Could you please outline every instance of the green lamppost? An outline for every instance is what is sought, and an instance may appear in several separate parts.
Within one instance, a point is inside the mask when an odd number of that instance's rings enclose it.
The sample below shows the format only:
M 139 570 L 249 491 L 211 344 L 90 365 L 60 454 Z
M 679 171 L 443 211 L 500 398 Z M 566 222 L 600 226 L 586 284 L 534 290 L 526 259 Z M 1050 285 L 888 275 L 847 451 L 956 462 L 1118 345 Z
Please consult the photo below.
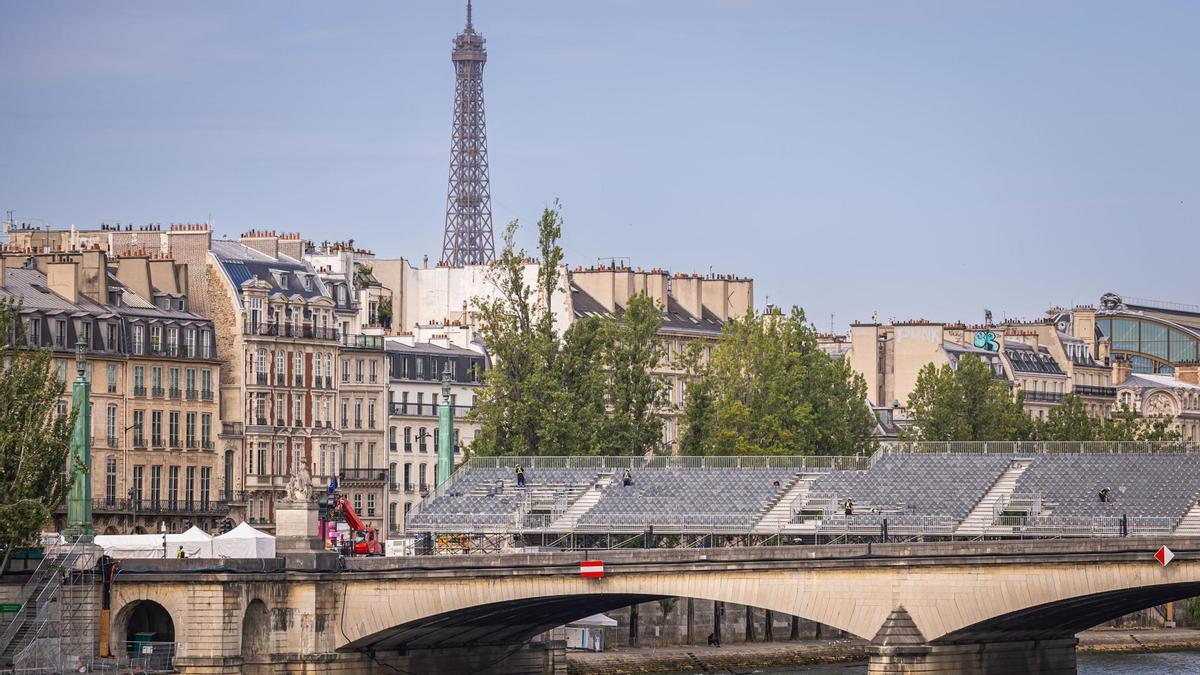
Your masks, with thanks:
M 439 408 L 439 425 L 437 475 L 436 486 L 441 487 L 449 478 L 454 466 L 454 452 L 451 398 L 451 371 L 448 359 L 442 374 L 442 399 Z
M 94 535 L 91 502 L 91 435 L 90 412 L 90 384 L 87 378 L 85 356 L 87 344 L 81 337 L 76 344 L 76 357 L 77 377 L 73 384 L 72 406 L 76 413 L 76 419 L 70 445 L 70 469 L 72 480 L 68 499 L 67 522 L 67 536 L 70 541 L 89 540 Z

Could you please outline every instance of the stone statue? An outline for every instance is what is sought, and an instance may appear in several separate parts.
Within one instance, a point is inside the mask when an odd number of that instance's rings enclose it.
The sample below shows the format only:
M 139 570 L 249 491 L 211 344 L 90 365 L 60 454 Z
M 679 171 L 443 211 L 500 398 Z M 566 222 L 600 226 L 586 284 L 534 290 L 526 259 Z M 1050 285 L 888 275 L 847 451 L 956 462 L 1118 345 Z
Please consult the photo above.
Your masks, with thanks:
M 293 471 L 288 482 L 287 491 L 284 501 L 295 502 L 306 502 L 310 501 L 312 492 L 311 487 L 311 477 L 306 467 L 302 467 Z

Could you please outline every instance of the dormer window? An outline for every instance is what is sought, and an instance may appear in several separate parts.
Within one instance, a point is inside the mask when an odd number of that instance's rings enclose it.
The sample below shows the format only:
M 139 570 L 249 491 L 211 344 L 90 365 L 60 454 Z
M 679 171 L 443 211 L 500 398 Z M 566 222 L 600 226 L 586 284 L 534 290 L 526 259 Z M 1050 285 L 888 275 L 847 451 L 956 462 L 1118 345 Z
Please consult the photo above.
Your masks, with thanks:
M 300 275 L 301 277 L 304 289 L 311 292 L 313 288 L 312 277 L 313 276 L 305 274 L 306 275 Z
M 40 327 L 41 323 L 40 317 L 35 315 L 30 317 L 26 324 L 26 341 L 27 345 L 36 347 L 41 345 Z
M 286 289 L 287 287 L 287 272 L 280 270 L 271 270 L 271 273 L 275 282 L 276 286 Z

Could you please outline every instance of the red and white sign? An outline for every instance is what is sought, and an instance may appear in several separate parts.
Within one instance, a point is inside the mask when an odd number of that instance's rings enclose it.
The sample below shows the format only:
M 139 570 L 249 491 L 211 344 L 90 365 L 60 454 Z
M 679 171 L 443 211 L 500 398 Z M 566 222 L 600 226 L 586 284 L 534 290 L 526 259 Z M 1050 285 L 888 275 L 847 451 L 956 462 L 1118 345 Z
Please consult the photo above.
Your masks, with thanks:
M 1164 567 L 1167 565 L 1174 559 L 1175 555 L 1168 547 L 1164 545 L 1155 553 L 1154 558 Z
M 580 576 L 584 578 L 602 578 L 604 575 L 604 566 L 603 561 L 595 560 L 589 561 L 580 561 Z

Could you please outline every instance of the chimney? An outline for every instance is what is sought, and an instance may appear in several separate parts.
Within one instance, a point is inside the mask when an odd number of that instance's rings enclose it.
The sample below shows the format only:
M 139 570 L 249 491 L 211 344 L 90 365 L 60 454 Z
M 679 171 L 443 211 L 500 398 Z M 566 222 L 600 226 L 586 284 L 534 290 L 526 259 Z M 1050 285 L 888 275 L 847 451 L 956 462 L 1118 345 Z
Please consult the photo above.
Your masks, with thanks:
M 61 296 L 73 305 L 79 302 L 80 274 L 78 263 L 69 256 L 56 256 L 47 263 L 47 285 L 50 290 Z
M 160 292 L 174 294 L 181 293 L 177 280 L 174 260 L 169 258 L 154 258 L 149 260 L 149 267 L 151 284 L 154 289 Z
M 1114 358 L 1112 363 L 1113 375 L 1113 382 L 1114 386 L 1120 386 L 1132 373 L 1132 369 L 1128 360 L 1124 358 Z
M 1072 312 L 1073 334 L 1074 336 L 1083 340 L 1091 348 L 1095 343 L 1095 330 L 1096 310 L 1090 306 L 1078 306 Z
M 672 280 L 671 295 L 676 302 L 687 312 L 698 319 L 702 316 L 701 279 L 696 276 L 677 275 Z
M 1191 361 L 1193 362 L 1179 363 L 1176 364 L 1176 378 L 1180 381 L 1195 385 L 1200 385 L 1200 362 Z
M 608 270 L 587 269 L 589 270 L 578 270 L 570 274 L 571 279 L 579 288 L 592 297 L 611 312 L 615 310 L 614 295 L 614 285 L 613 272 Z
M 117 271 L 117 278 L 120 283 L 147 301 L 153 301 L 153 296 L 150 279 L 149 257 L 144 254 L 128 254 L 123 256 L 118 260 Z
M 98 304 L 103 305 L 108 305 L 107 272 L 107 254 L 100 247 L 82 251 L 81 262 L 81 281 L 80 292 Z
M 700 280 L 701 287 L 702 305 L 723 322 L 730 318 L 728 295 L 728 280 L 718 277 L 711 277 Z
M 244 245 L 268 256 L 272 258 L 278 258 L 279 250 L 279 238 L 274 230 L 253 230 L 243 233 L 240 237 L 240 242 Z
M 303 259 L 303 241 L 299 232 L 293 232 L 289 233 L 282 233 L 278 239 L 278 254 L 286 255 L 299 261 Z

